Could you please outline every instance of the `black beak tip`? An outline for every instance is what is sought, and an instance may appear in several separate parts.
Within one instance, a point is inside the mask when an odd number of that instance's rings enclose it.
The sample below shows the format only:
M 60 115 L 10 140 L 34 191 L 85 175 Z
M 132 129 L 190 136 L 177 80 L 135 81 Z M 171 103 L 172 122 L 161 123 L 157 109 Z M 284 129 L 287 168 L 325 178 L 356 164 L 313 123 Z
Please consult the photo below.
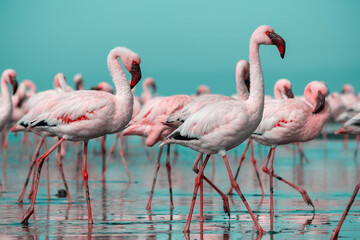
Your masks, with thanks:
M 282 60 L 284 58 L 285 54 L 286 53 L 282 53 L 281 55 L 280 53 Z

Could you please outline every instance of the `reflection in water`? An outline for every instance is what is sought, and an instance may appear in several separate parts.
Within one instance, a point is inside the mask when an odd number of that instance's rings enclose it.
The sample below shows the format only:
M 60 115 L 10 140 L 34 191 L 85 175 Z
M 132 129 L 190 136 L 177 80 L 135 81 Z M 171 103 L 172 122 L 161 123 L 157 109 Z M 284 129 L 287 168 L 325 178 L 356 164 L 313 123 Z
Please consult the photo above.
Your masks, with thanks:
M 325 157 L 321 139 L 305 145 L 304 150 L 311 163 L 300 163 L 299 156 L 293 161 L 293 147 L 280 147 L 277 153 L 278 158 L 275 163 L 278 174 L 306 189 L 313 200 L 317 212 L 314 217 L 311 207 L 307 206 L 298 192 L 281 182 L 275 181 L 275 228 L 272 234 L 258 235 L 252 221 L 238 196 L 229 196 L 231 212 L 230 218 L 224 214 L 222 200 L 208 184 L 204 184 L 204 222 L 199 222 L 200 210 L 198 200 L 196 204 L 190 233 L 184 235 L 183 231 L 190 205 L 195 175 L 191 169 L 196 154 L 188 149 L 179 147 L 178 161 L 172 165 L 172 179 L 175 210 L 170 211 L 168 184 L 166 168 L 160 170 L 151 212 L 145 209 L 154 169 L 154 162 L 149 161 L 142 148 L 140 138 L 129 138 L 128 163 L 134 183 L 129 184 L 127 177 L 119 157 L 114 158 L 105 183 L 100 183 L 101 155 L 89 154 L 89 174 L 94 222 L 93 226 L 87 224 L 87 209 L 82 180 L 76 181 L 77 157 L 76 147 L 70 145 L 68 149 L 69 153 L 64 157 L 63 165 L 73 199 L 73 204 L 69 205 L 66 198 L 57 198 L 55 194 L 63 185 L 57 166 L 55 156 L 51 155 L 49 163 L 51 186 L 50 199 L 48 199 L 46 177 L 41 178 L 34 216 L 30 220 L 28 226 L 22 226 L 20 222 L 30 203 L 29 199 L 24 199 L 23 205 L 18 205 L 17 201 L 29 163 L 23 160 L 31 156 L 30 147 L 27 154 L 16 151 L 15 146 L 20 144 L 21 138 L 10 139 L 7 172 L 7 178 L 2 177 L 5 191 L 0 198 L 0 239 L 9 238 L 37 239 L 70 238 L 88 239 L 102 237 L 146 239 L 234 239 L 265 239 L 328 239 L 341 216 L 350 197 L 360 173 L 360 165 L 353 160 L 354 141 L 350 139 L 348 151 L 343 151 L 342 141 L 327 140 L 327 156 Z M 246 157 L 240 172 L 238 183 L 263 228 L 269 231 L 269 177 L 260 171 L 266 196 L 262 199 L 250 158 Z M 360 235 L 356 231 L 360 222 L 356 214 L 359 204 L 355 202 L 343 226 L 340 237 L 348 237 Z M 216 169 L 214 182 L 223 192 L 227 191 L 230 185 L 222 159 L 215 157 Z M 259 167 L 263 163 L 261 154 L 256 152 Z M 205 170 L 205 175 L 212 176 L 212 167 Z M 235 158 L 236 152 L 242 152 L 244 145 L 238 148 L 231 157 Z M 265 153 L 266 148 L 258 146 L 254 148 Z M 236 168 L 237 160 L 230 162 Z

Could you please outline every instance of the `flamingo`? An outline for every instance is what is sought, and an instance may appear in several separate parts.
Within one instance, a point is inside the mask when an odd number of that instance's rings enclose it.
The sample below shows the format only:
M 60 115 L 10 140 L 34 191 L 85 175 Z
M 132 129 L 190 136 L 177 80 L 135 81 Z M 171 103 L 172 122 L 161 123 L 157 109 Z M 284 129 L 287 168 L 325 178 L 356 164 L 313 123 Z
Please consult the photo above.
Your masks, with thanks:
M 55 90 L 49 90 L 37 93 L 30 98 L 29 99 L 24 106 L 23 111 L 26 114 L 12 127 L 11 131 L 14 132 L 24 131 L 25 132 L 31 131 L 37 136 L 42 136 L 33 154 L 31 164 L 30 163 L 28 174 L 21 193 L 18 199 L 18 203 L 22 203 L 24 194 L 26 190 L 32 171 L 38 157 L 41 146 L 46 143 L 45 138 L 48 137 L 56 137 L 56 135 L 40 129 L 32 129 L 28 128 L 34 118 L 42 113 L 46 109 L 45 104 L 40 104 L 38 103 L 51 102 L 57 98 L 59 94 L 65 93 L 66 91 L 73 92 L 74 90 L 67 85 L 65 77 L 63 73 L 57 73 L 54 78 L 54 84 Z M 63 170 L 62 165 L 62 157 L 63 155 L 60 150 L 57 154 L 57 162 L 62 179 L 64 184 L 68 199 L 69 203 L 72 203 L 71 198 L 68 187 Z M 33 188 L 35 183 L 36 168 L 33 173 L 33 178 L 32 185 L 31 189 L 29 193 L 29 198 L 31 198 L 33 192 Z M 48 169 L 48 164 L 47 166 L 48 192 L 48 198 L 50 198 L 50 191 Z M 48 163 L 48 158 L 46 158 L 47 162 Z
M 11 84 L 13 87 L 13 94 L 15 94 L 18 86 L 16 79 L 16 74 L 15 70 L 11 69 L 7 69 L 2 73 L 1 80 L 1 85 L 0 112 L 1 112 L 0 117 L 0 131 L 2 130 L 11 119 L 13 111 L 13 106 L 12 97 L 8 84 Z M 3 170 L 5 174 L 6 164 L 6 160 L 4 159 L 3 162 L 4 166 Z M 1 193 L 3 192 L 3 188 L 1 182 L 0 183 L 0 187 Z M 7 146 L 7 142 L 6 140 L 6 144 Z M 5 146 L 5 141 L 4 144 Z
M 78 90 L 84 90 L 84 87 L 83 78 L 82 74 L 79 73 L 74 76 L 75 89 Z
M 287 79 L 280 79 L 275 83 L 274 88 L 274 95 L 275 99 L 285 99 L 294 98 L 294 96 L 292 90 L 292 86 L 291 82 Z M 235 179 L 236 181 L 240 172 L 240 169 L 245 158 L 245 155 L 250 145 L 251 149 L 251 157 L 254 168 L 260 187 L 262 193 L 262 197 L 266 196 L 265 195 L 262 185 L 262 183 L 257 169 L 257 165 L 256 160 L 254 156 L 253 144 L 251 139 L 250 138 L 242 153 L 235 175 Z M 233 189 L 231 186 L 230 188 L 227 193 L 227 194 L 231 194 Z M 265 104 L 267 101 L 271 101 L 272 98 L 265 98 Z
M 130 120 L 132 115 L 133 97 L 131 90 L 139 81 L 141 77 L 140 65 L 141 61 L 140 57 L 131 50 L 124 47 L 116 47 L 110 51 L 107 60 L 109 69 L 112 76 L 116 91 L 115 95 L 101 91 L 85 90 L 66 93 L 60 95 L 52 101 L 43 103 L 45 110 L 31 121 L 28 127 L 32 129 L 38 129 L 49 132 L 58 136 L 61 139 L 38 159 L 38 169 L 34 193 L 32 198 L 31 205 L 21 221 L 24 224 L 28 223 L 29 217 L 33 214 L 34 209 L 43 160 L 63 142 L 66 140 L 71 141 L 84 141 L 84 150 L 83 167 L 82 172 L 86 196 L 88 211 L 88 223 L 93 225 L 93 220 L 90 201 L 90 197 L 88 185 L 87 160 L 87 148 L 89 140 L 95 138 L 108 134 L 116 133 L 122 130 Z M 126 69 L 131 73 L 132 77 L 130 84 L 121 65 L 118 60 L 118 56 Z
M 297 142 L 305 142 L 313 139 L 318 136 L 329 117 L 330 109 L 325 99 L 328 92 L 326 85 L 323 82 L 313 81 L 306 86 L 304 93 L 305 101 L 299 98 L 291 99 L 273 100 L 265 102 L 263 117 L 261 123 L 250 137 L 263 145 L 266 145 L 271 147 L 267 158 L 263 166 L 263 171 L 269 175 L 270 185 L 270 227 L 273 231 L 273 220 L 274 216 L 273 199 L 273 177 L 284 182 L 294 188 L 301 193 L 305 202 L 313 207 L 313 211 L 315 212 L 314 206 L 310 198 L 305 190 L 275 174 L 273 166 L 274 156 L 276 146 Z M 270 159 L 270 168 L 267 167 Z
M 232 100 L 224 101 L 209 105 L 201 109 L 187 118 L 181 126 L 171 133 L 161 146 L 168 144 L 179 144 L 190 148 L 203 154 L 207 155 L 204 162 L 201 166 L 196 178 L 191 206 L 184 232 L 189 232 L 192 214 L 196 199 L 197 192 L 200 185 L 204 169 L 210 156 L 217 153 L 221 155 L 226 166 L 231 184 L 240 197 L 248 211 L 256 227 L 258 233 L 262 235 L 264 231 L 258 222 L 256 217 L 240 190 L 239 186 L 234 179 L 225 152 L 237 146 L 247 139 L 260 123 L 264 106 L 264 84 L 259 52 L 259 45 L 276 45 L 282 57 L 284 57 L 285 51 L 285 42 L 279 35 L 275 33 L 272 27 L 268 26 L 259 26 L 253 33 L 250 39 L 249 55 L 250 63 L 250 77 L 251 91 L 248 99 L 244 101 Z M 201 158 L 198 158 L 195 162 L 195 166 Z M 200 193 L 200 199 L 202 194 Z
M 199 85 L 197 89 L 196 95 L 198 96 L 203 95 L 211 94 L 211 90 L 210 90 L 209 86 L 205 85 Z
M 156 93 L 156 86 L 154 78 L 150 77 L 149 77 L 145 79 L 144 79 L 142 84 L 143 92 L 142 92 L 140 100 L 142 105 L 144 105 L 153 97 L 151 91 L 149 89 L 150 86 L 152 88 L 154 93 Z
M 345 123 L 344 126 L 336 130 L 335 134 L 350 134 L 358 136 L 360 135 L 360 113 L 359 113 Z M 348 204 L 342 216 L 337 225 L 333 231 L 331 236 L 331 240 L 337 239 L 342 225 L 351 207 L 360 188 L 360 177 L 355 188 Z

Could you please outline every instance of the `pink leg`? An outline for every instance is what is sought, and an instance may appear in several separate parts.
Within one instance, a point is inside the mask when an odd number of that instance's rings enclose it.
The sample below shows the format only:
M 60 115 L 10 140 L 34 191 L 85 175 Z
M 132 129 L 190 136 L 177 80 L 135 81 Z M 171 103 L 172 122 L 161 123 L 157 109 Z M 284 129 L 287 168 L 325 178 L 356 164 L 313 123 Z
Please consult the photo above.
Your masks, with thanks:
M 63 170 L 62 163 L 61 151 L 61 147 L 63 145 L 59 145 L 61 146 L 58 148 L 57 158 L 57 162 L 60 172 L 64 185 L 67 195 L 68 199 L 68 203 L 70 203 L 71 205 L 72 202 L 70 194 L 68 187 Z
M 223 200 L 223 204 L 224 212 L 228 214 L 229 218 L 230 216 L 230 210 L 228 198 L 224 193 L 222 193 L 220 189 L 216 187 L 214 183 L 208 179 L 204 174 L 202 178 L 221 196 Z M 200 152 L 192 168 L 193 170 L 196 174 L 199 172 L 199 168 L 197 168 L 197 165 L 199 161 L 202 157 L 202 155 Z
M 250 140 L 249 140 L 241 156 L 236 172 L 235 177 L 235 181 L 236 181 L 240 171 L 241 166 L 245 158 L 246 153 L 248 148 L 250 144 Z M 229 195 L 233 194 L 232 193 L 233 188 L 231 185 L 227 193 Z
M 127 164 L 124 153 L 122 143 L 121 145 L 122 141 L 121 134 L 119 137 L 120 148 L 119 150 L 122 161 L 123 164 L 126 171 L 127 176 L 129 180 L 129 183 L 133 182 L 132 181 L 130 175 L 130 174 Z
M 101 137 L 100 140 L 101 149 L 102 155 L 102 171 L 104 174 L 106 163 L 106 135 L 105 135 Z
M 349 136 L 346 134 L 344 134 L 344 149 L 347 150 L 348 150 L 348 146 Z
M 84 141 L 84 150 L 83 165 L 82 172 L 84 184 L 86 196 L 88 211 L 88 224 L 93 224 L 92 212 L 91 210 L 90 197 L 88 185 L 88 181 L 87 164 L 87 153 L 88 141 Z
M 3 187 L 0 179 L 0 196 L 2 196 L 3 190 L 4 192 Z
M 25 154 L 27 150 L 27 132 L 23 132 L 22 143 L 24 151 Z
M 47 185 L 48 195 L 48 199 L 50 199 L 50 185 L 49 170 L 49 159 L 48 155 L 45 159 L 47 164 L 46 163 L 47 169 Z M 46 145 L 46 140 L 44 137 L 44 141 L 43 148 L 44 146 L 44 151 L 45 153 L 47 148 Z M 38 153 L 37 157 L 39 155 Z M 35 176 L 34 177 L 35 179 Z
M 302 196 L 306 204 L 312 206 L 313 208 L 313 213 L 315 213 L 315 208 L 311 200 L 306 191 L 306 190 L 303 189 L 294 184 L 283 178 L 274 173 L 273 172 L 273 177 L 274 177 L 279 180 L 282 181 L 290 186 L 299 192 Z M 268 167 L 267 169 L 267 165 L 269 158 L 267 160 L 264 164 L 262 169 L 266 174 L 270 174 L 269 171 Z M 270 156 L 271 151 L 270 149 L 269 155 Z
M 195 183 L 192 200 L 191 205 L 188 216 L 187 221 L 184 230 L 185 234 L 186 233 L 190 232 L 190 225 L 192 217 L 193 211 L 195 205 L 197 193 L 201 182 L 201 177 L 205 167 L 210 157 L 210 155 L 207 155 L 203 164 L 198 173 L 196 178 L 195 179 Z
M 77 159 L 76 168 L 76 182 L 79 182 L 79 178 L 80 166 L 82 159 L 82 152 L 80 144 L 80 142 L 76 142 Z
M 274 229 L 274 208 L 273 191 L 273 178 L 274 172 L 273 165 L 275 148 L 271 147 L 270 152 L 270 166 L 269 173 L 270 191 L 270 230 L 273 231 Z
M 352 205 L 359 190 L 360 186 L 360 181 L 359 181 L 356 186 L 348 204 L 340 220 L 337 225 L 333 231 L 332 235 L 331 236 L 331 240 L 339 238 L 338 237 L 338 235 L 342 225 Z
M 225 153 L 225 155 L 223 157 L 228 173 L 230 180 L 231 184 L 238 194 L 243 202 L 249 213 L 252 218 L 253 221 L 259 234 L 261 235 L 266 232 L 261 228 L 261 227 L 257 220 L 256 216 L 255 215 L 252 211 L 250 207 L 245 198 L 241 192 L 239 186 L 236 182 L 233 176 L 229 165 L 228 160 Z
M 251 149 L 251 153 L 252 161 L 254 168 L 259 184 L 262 194 L 262 197 L 266 196 L 265 195 L 262 184 L 259 174 L 258 170 L 257 169 L 256 160 L 254 156 L 254 154 L 253 143 L 251 139 L 248 141 L 250 141 Z
M 154 190 L 156 183 L 157 175 L 160 168 L 160 163 L 161 155 L 163 150 L 163 146 L 160 146 L 157 160 L 156 162 L 154 175 L 153 180 L 152 186 L 148 201 L 146 208 L 148 210 L 152 209 L 151 208 L 152 199 L 154 191 Z
M 114 152 L 116 144 L 118 139 L 120 139 L 120 133 L 118 133 L 115 138 L 115 140 L 112 146 L 111 146 L 110 150 L 106 164 L 105 169 L 103 169 L 102 175 L 101 182 L 104 182 L 105 181 L 106 173 L 107 170 L 110 162 L 110 160 Z M 120 146 L 119 146 L 120 148 L 122 147 Z
M 200 223 L 204 222 L 203 204 L 203 175 L 204 177 L 203 170 L 201 175 L 200 182 L 200 220 L 199 218 Z M 202 157 L 199 162 L 199 166 L 200 170 L 202 167 L 203 161 Z
M 40 178 L 41 170 L 44 160 L 48 155 L 58 147 L 61 143 L 65 141 L 66 140 L 62 138 L 51 148 L 40 157 L 38 161 L 38 167 L 36 181 L 34 192 L 31 202 L 31 204 L 28 210 L 24 216 L 21 223 L 23 224 L 27 224 L 30 217 L 33 213 L 34 211 L 34 207 L 36 199 L 37 192 Z
M 40 148 L 44 141 L 44 138 L 41 138 L 41 139 L 37 145 L 35 149 L 35 151 L 32 157 L 32 161 L 31 162 L 28 173 L 24 186 L 20 195 L 18 199 L 18 202 L 19 204 L 23 202 L 23 198 L 28 184 L 30 179 L 33 168 L 37 160 L 39 153 Z
M 211 155 L 212 170 L 212 179 L 214 179 L 216 170 L 214 169 L 216 168 L 215 165 L 215 159 L 214 155 Z
M 8 144 L 9 132 L 9 128 L 7 127 L 3 128 L 5 129 L 5 137 L 3 145 L 4 149 L 3 150 L 3 170 L 4 176 L 6 175 L 6 171 L 7 159 L 7 152 Z
M 170 145 L 171 144 L 167 145 L 167 149 L 166 164 L 168 179 L 169 188 L 170 202 L 170 209 L 172 210 L 174 207 L 173 200 L 172 189 L 171 172 L 170 155 Z
M 356 145 L 354 155 L 354 161 L 358 160 L 357 159 L 358 151 L 359 149 L 360 135 L 356 135 Z

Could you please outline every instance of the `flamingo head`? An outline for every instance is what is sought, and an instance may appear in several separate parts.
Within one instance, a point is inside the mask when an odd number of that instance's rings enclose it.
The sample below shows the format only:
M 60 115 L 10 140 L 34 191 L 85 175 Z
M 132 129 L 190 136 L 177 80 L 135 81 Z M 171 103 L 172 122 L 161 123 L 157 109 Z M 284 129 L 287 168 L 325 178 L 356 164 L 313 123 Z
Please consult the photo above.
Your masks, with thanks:
M 292 90 L 292 86 L 291 82 L 287 79 L 279 79 L 276 83 L 274 88 L 274 92 L 275 98 L 294 98 L 294 96 Z M 280 92 L 280 97 L 279 95 Z
M 250 92 L 250 85 L 249 66 L 249 62 L 247 60 L 243 59 L 242 59 L 238 61 L 236 65 L 236 73 L 237 79 L 239 77 L 244 79 L 245 86 L 247 87 L 248 92 Z
M 147 86 L 148 86 L 152 87 L 154 92 L 156 92 L 156 86 L 154 78 L 150 77 L 149 77 L 145 79 L 143 83 L 143 89 Z
M 350 94 L 354 94 L 355 96 L 355 91 L 353 86 L 349 84 L 344 84 L 342 88 L 342 93 L 344 94 L 348 94 L 348 93 Z
M 91 87 L 90 91 L 91 90 L 104 91 L 109 93 L 114 94 L 114 90 L 112 86 L 106 82 L 101 82 L 96 86 Z
M 2 75 L 2 79 L 4 79 L 6 83 L 11 84 L 13 87 L 13 94 L 15 94 L 17 90 L 18 86 L 17 80 L 16 79 L 16 75 L 17 75 L 15 70 L 11 69 L 8 69 L 4 71 Z
M 276 45 L 279 51 L 282 58 L 284 58 L 285 53 L 286 45 L 285 41 L 281 36 L 274 32 L 274 30 L 271 26 L 263 25 L 257 28 L 252 35 L 251 39 L 256 39 L 256 40 L 259 44 L 272 45 Z
M 199 95 L 211 94 L 211 92 L 210 88 L 206 85 L 199 85 L 197 89 L 196 95 L 200 96 Z
M 83 90 L 84 88 L 83 82 L 83 78 L 82 74 L 78 73 L 80 74 L 76 74 L 74 77 L 75 86 L 76 90 Z
M 66 82 L 66 79 L 64 74 L 63 73 L 59 73 L 55 75 L 54 80 L 54 88 L 62 88 Z
M 314 103 L 315 107 L 314 106 L 313 114 L 315 114 L 319 113 L 324 109 L 326 102 L 326 97 L 328 94 L 328 90 L 325 84 L 321 82 L 317 81 L 311 81 L 307 86 L 305 90 L 305 96 L 310 102 Z

